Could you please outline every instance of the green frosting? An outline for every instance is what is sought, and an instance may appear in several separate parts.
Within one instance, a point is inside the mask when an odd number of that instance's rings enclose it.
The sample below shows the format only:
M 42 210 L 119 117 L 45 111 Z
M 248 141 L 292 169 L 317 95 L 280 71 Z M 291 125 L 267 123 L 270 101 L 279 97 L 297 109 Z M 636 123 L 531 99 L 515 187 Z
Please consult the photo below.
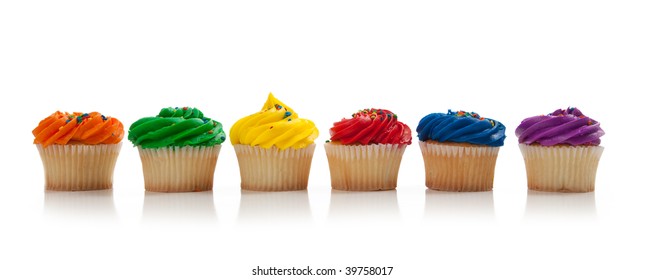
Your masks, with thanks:
M 140 146 L 146 148 L 180 147 L 189 146 L 212 146 L 223 143 L 226 138 L 221 123 L 205 117 L 199 109 L 187 107 L 179 108 L 177 107 L 173 108 L 170 107 L 162 109 L 156 117 L 145 117 L 140 119 L 132 124 L 129 129 L 128 138 L 135 146 Z

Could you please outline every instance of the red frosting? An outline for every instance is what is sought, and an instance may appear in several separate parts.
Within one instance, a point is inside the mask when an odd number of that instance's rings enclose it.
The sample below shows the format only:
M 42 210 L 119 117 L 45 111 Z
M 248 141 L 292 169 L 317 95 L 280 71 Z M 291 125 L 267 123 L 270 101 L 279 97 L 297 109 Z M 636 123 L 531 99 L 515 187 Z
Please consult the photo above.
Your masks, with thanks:
M 330 129 L 331 141 L 338 141 L 343 144 L 360 144 L 364 145 L 373 144 L 411 144 L 411 130 L 407 125 L 398 121 L 397 116 L 388 110 L 380 109 L 366 109 L 353 114 L 351 119 L 343 118 L 340 122 L 335 122 L 333 127 Z

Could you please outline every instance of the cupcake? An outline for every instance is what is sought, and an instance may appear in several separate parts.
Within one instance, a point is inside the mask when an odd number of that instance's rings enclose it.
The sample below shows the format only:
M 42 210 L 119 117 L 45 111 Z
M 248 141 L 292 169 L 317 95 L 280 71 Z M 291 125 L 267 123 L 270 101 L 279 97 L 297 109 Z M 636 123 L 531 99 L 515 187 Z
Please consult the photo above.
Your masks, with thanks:
M 420 146 L 425 165 L 426 185 L 430 190 L 467 192 L 476 191 L 489 191 L 493 189 L 494 174 L 498 152 L 505 139 L 505 126 L 496 120 L 480 117 L 477 113 L 461 111 L 455 112 L 449 110 L 447 114 L 441 113 L 432 113 L 421 119 L 417 128 Z
M 604 149 L 600 144 L 600 137 L 605 134 L 598 122 L 584 115 L 576 108 L 569 108 L 565 110 L 559 109 L 545 116 L 537 116 L 524 119 L 515 131 L 525 163 L 527 175 L 528 187 L 531 190 L 557 192 L 590 192 L 595 190 L 595 177 L 598 163 Z
M 314 141 L 318 136 L 318 130 L 312 121 L 298 117 L 298 114 L 270 93 L 261 111 L 238 120 L 231 128 L 230 137 L 236 153 L 240 170 L 241 186 L 242 190 L 265 191 L 284 191 L 303 190 L 307 188 L 311 163 L 315 147 Z
M 121 143 L 124 133 L 123 125 L 118 119 L 104 116 L 97 112 L 87 113 L 65 113 L 58 111 L 42 120 L 32 132 L 35 137 L 34 143 L 38 150 L 43 164 L 45 176 L 45 190 L 70 191 L 112 189 L 114 168 L 121 147 Z
M 173 108 L 162 108 L 157 117 L 149 117 L 141 118 L 130 126 L 128 138 L 138 149 L 142 164 L 146 191 L 159 192 L 184 192 L 212 190 L 214 172 L 222 141 L 226 139 L 225 134 L 220 123 L 204 116 L 200 110 L 191 107 Z
M 330 130 L 331 139 L 325 145 L 330 171 L 332 188 L 337 190 L 356 191 L 368 191 L 391 190 L 396 188 L 399 169 L 402 157 L 406 147 L 411 144 L 411 130 L 407 125 L 399 121 L 397 115 L 388 110 L 380 109 L 365 109 L 357 112 L 350 119 L 343 118 L 340 122 L 335 122 Z

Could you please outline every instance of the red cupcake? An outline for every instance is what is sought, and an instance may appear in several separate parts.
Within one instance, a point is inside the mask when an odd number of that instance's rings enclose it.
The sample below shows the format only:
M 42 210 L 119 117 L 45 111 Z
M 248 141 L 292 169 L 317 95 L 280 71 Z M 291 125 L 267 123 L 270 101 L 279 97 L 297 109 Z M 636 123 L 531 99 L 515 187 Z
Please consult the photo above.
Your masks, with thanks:
M 411 144 L 411 129 L 405 124 L 398 121 L 397 115 L 388 110 L 380 109 L 364 109 L 354 114 L 348 119 L 344 118 L 333 126 L 330 130 L 331 139 L 325 145 L 331 176 L 332 188 L 337 190 L 362 191 L 391 190 L 396 188 L 399 168 L 405 148 Z

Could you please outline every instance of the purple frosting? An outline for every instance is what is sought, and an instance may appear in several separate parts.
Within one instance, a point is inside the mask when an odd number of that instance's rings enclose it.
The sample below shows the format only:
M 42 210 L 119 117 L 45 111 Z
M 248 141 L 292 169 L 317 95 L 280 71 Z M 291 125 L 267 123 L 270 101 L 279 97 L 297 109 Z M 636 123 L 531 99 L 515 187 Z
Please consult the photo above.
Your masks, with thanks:
M 537 116 L 524 119 L 514 132 L 519 139 L 519 143 L 528 144 L 539 144 L 543 146 L 564 145 L 571 145 L 575 146 L 582 145 L 592 145 L 597 146 L 601 142 L 600 137 L 605 134 L 598 122 L 582 114 L 582 112 L 576 108 L 569 108 L 566 110 L 559 109 L 545 116 Z

